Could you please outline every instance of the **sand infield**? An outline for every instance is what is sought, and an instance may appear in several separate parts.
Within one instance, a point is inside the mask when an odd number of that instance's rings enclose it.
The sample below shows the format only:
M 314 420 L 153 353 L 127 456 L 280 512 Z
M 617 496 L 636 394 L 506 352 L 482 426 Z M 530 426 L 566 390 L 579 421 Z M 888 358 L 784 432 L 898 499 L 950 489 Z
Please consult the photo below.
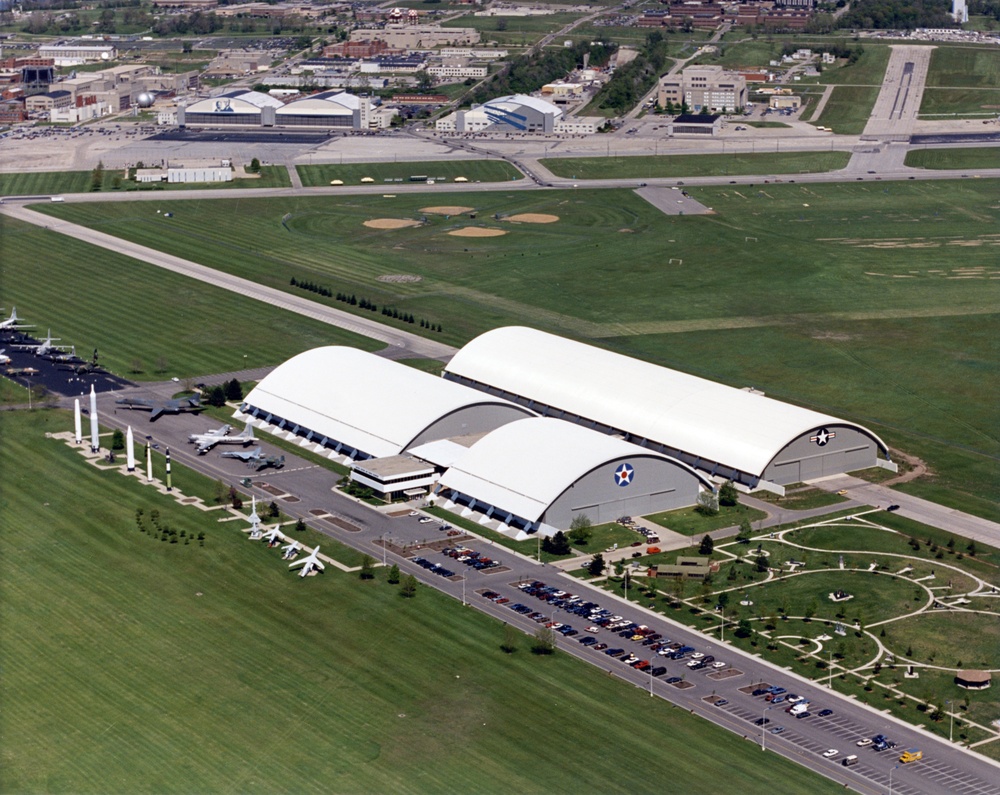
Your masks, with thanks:
M 529 213 L 510 215 L 506 220 L 523 223 L 544 224 L 554 223 L 560 220 L 559 216 L 549 214 Z
M 421 208 L 421 212 L 429 214 L 446 215 L 457 215 L 474 211 L 476 208 L 461 206 L 432 206 L 430 207 Z
M 385 230 L 408 228 L 421 225 L 419 221 L 408 219 L 381 218 L 364 221 L 363 225 L 369 228 Z
M 498 237 L 508 234 L 503 230 L 493 228 L 473 227 L 465 227 L 458 229 L 446 233 L 452 236 L 478 238 Z

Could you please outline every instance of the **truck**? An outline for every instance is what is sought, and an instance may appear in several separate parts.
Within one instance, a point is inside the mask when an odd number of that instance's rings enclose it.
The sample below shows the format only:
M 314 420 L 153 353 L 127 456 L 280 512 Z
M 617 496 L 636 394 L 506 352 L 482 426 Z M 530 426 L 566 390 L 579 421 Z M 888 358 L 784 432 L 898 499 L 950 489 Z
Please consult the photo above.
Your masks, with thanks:
M 796 716 L 808 710 L 809 704 L 807 701 L 800 701 L 792 706 L 789 710 L 789 714 Z
M 917 761 L 922 760 L 922 751 L 916 748 L 912 748 L 907 750 L 900 756 L 899 761 L 904 764 L 906 764 Z

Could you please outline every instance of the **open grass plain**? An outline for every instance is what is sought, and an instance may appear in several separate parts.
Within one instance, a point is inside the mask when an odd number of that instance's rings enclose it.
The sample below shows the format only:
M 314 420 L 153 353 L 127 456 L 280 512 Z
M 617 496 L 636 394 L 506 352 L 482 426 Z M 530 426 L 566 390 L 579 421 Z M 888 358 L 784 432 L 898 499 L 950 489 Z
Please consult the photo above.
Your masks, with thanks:
M 822 172 L 840 169 L 847 165 L 851 154 L 844 152 L 795 152 L 789 153 L 763 152 L 759 153 L 734 153 L 727 155 L 681 155 L 569 158 L 551 158 L 539 160 L 541 164 L 560 177 L 576 179 L 608 179 L 712 176 L 766 174 L 790 174 Z M 777 126 L 786 126 L 777 122 Z
M 1 535 L 0 664 L 4 673 L 4 708 L 0 716 L 0 789 L 6 792 L 142 793 L 237 792 L 495 792 L 499 786 L 521 792 L 654 791 L 665 780 L 692 791 L 725 758 L 727 779 L 738 792 L 831 793 L 842 789 L 775 755 L 762 764 L 756 746 L 559 653 L 551 658 L 530 655 L 526 638 L 512 655 L 501 653 L 502 625 L 425 587 L 407 600 L 380 575 L 371 583 L 330 567 L 322 576 L 302 580 L 287 569 L 277 551 L 246 541 L 240 521 L 217 523 L 217 513 L 182 507 L 134 478 L 92 468 L 76 451 L 42 434 L 72 427 L 68 412 L 47 411 L 0 416 L 5 443 L 0 447 L 5 531 Z M 206 533 L 205 544 L 162 541 L 138 530 L 134 513 L 139 508 L 180 533 Z
M 18 195 L 23 196 L 50 195 L 87 192 L 91 190 L 92 171 L 70 171 L 66 172 L 17 172 L 0 174 L 0 195 L 7 196 Z M 105 192 L 117 192 L 161 190 L 235 189 L 244 188 L 269 188 L 288 187 L 292 184 L 285 166 L 262 166 L 259 176 L 239 178 L 223 183 L 160 183 L 140 184 L 124 180 L 118 189 L 113 188 L 113 176 L 123 174 L 109 169 L 105 171 L 101 190 Z
M 688 189 L 714 212 L 703 216 L 666 217 L 630 191 L 549 191 L 538 194 L 475 193 L 382 197 L 317 197 L 144 204 L 43 205 L 41 210 L 288 291 L 290 278 L 307 279 L 443 325 L 434 338 L 457 345 L 497 325 L 521 323 L 588 341 L 736 386 L 752 385 L 774 396 L 865 423 L 895 446 L 928 460 L 934 475 L 901 488 L 989 518 L 1000 518 L 998 470 L 1000 413 L 991 386 L 1000 376 L 997 352 L 999 279 L 995 264 L 1000 216 L 993 181 L 854 183 L 823 185 L 779 184 Z M 41 311 L 50 292 L 31 275 L 30 245 L 3 265 L 18 281 L 7 278 L 2 301 L 21 305 L 21 292 Z M 377 218 L 420 219 L 426 206 L 449 202 L 476 209 L 477 219 L 431 215 L 420 226 L 398 230 L 369 229 L 363 222 Z M 507 231 L 501 238 L 456 238 L 447 233 L 471 224 Z M 557 223 L 535 224 L 504 220 L 517 212 L 558 215 Z M 241 334 L 235 349 L 275 344 L 270 335 Z M 79 319 L 88 308 L 64 301 L 60 312 Z M 103 278 L 113 285 L 117 268 L 102 268 Z M 384 281 L 400 274 L 416 281 Z M 154 209 L 171 210 L 168 220 Z
M 400 180 L 405 184 L 411 184 L 410 176 L 424 175 L 426 180 L 442 178 L 449 181 L 461 176 L 470 182 L 498 182 L 521 179 L 525 176 L 513 165 L 505 161 L 498 160 L 469 160 L 417 162 L 390 162 L 350 164 L 299 165 L 297 169 L 304 186 L 309 187 L 329 185 L 332 180 L 340 180 L 347 184 L 359 184 L 363 178 L 374 179 L 376 183 L 383 183 L 387 180 Z M 385 185 L 391 192 L 392 185 Z

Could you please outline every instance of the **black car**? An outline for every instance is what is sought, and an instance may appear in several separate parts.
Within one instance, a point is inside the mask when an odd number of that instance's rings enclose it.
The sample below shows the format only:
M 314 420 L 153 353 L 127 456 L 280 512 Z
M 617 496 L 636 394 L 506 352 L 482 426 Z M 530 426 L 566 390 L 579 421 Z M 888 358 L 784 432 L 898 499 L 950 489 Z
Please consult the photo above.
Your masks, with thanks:
M 825 717 L 829 716 L 833 714 L 833 710 L 828 708 L 820 711 L 818 714 L 821 717 Z
M 661 666 L 653 668 L 650 672 L 651 676 L 655 677 L 659 677 L 664 675 L 668 670 L 664 667 Z
M 762 717 L 755 720 L 753 725 L 760 726 L 766 726 L 771 722 L 770 719 Z

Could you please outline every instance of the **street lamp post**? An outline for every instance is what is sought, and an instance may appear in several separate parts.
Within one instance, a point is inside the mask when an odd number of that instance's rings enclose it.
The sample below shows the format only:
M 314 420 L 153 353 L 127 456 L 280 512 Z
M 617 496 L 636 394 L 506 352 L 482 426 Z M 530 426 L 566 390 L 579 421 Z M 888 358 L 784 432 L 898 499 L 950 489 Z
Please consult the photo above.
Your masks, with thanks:
M 762 713 L 761 732 L 762 732 L 761 739 L 761 745 L 762 751 L 766 751 L 766 712 L 772 708 L 769 706 L 765 707 Z
M 383 532 L 382 537 L 383 559 L 383 568 L 387 563 L 387 547 L 386 536 Z
M 725 623 L 724 612 L 724 606 L 720 610 L 721 617 L 720 632 L 720 641 L 724 642 L 724 627 Z
M 889 786 L 888 795 L 892 795 L 892 781 L 894 769 L 898 769 L 899 765 L 895 765 L 890 769 L 889 774 Z
M 953 703 L 949 700 L 945 702 L 948 706 L 950 720 L 949 733 L 949 742 L 953 742 L 953 713 L 951 705 Z

